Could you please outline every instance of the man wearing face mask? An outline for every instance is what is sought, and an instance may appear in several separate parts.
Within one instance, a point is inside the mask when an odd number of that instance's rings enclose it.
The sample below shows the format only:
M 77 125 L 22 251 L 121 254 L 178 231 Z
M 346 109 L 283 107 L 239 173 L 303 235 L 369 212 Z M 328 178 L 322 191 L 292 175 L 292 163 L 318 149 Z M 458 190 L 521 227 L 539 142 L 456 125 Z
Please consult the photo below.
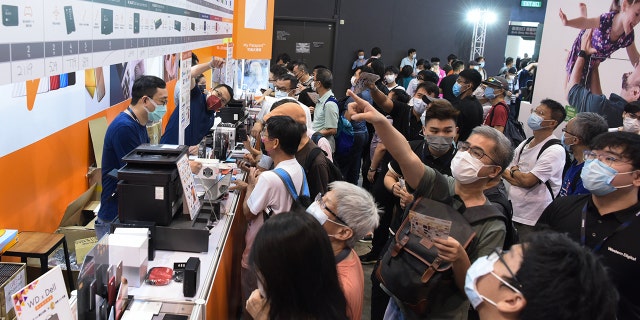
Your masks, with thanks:
M 625 105 L 623 114 L 622 115 L 622 126 L 614 128 L 609 129 L 609 132 L 615 132 L 620 131 L 629 132 L 633 133 L 640 134 L 640 101 L 634 101 Z
M 483 81 L 486 80 L 487 80 L 488 76 L 486 71 L 484 67 L 485 67 L 485 61 L 484 57 L 480 56 L 478 58 L 477 56 L 474 60 L 477 64 L 477 69 L 480 73 L 482 76 Z
M 552 319 L 556 320 L 615 319 L 617 293 L 603 265 L 593 253 L 577 244 L 564 234 L 552 232 L 533 233 L 523 244 L 513 245 L 509 251 L 496 250 L 487 256 L 478 258 L 471 266 L 467 272 L 465 283 L 465 291 L 472 305 L 478 312 L 480 320 L 535 319 Z
M 421 159 L 412 151 L 408 142 L 403 141 L 403 135 L 392 127 L 382 114 L 365 101 L 356 97 L 353 92 L 347 91 L 357 103 L 348 105 L 357 114 L 351 117 L 372 123 L 383 141 L 394 141 L 388 144 L 387 149 L 399 164 L 408 185 L 416 190 L 414 196 L 435 197 L 435 190 L 448 190 L 448 195 L 452 196 L 457 195 L 451 204 L 453 208 L 463 212 L 471 207 L 491 205 L 483 193 L 489 182 L 495 179 L 500 179 L 500 175 L 510 162 L 513 155 L 510 141 L 495 129 L 481 126 L 476 128 L 467 141 L 458 143 L 458 151 L 451 163 L 451 171 L 454 177 L 444 176 L 432 168 L 423 164 Z M 434 243 L 442 260 L 452 262 L 453 280 L 456 288 L 452 287 L 453 293 L 441 298 L 443 302 L 431 306 L 431 310 L 426 316 L 430 319 L 466 319 L 469 305 L 463 293 L 465 275 L 469 265 L 479 257 L 489 255 L 496 247 L 500 247 L 504 244 L 506 228 L 504 223 L 495 217 L 472 225 L 476 235 L 475 241 L 476 245 L 469 247 L 468 252 L 454 238 L 435 239 Z M 400 313 L 403 319 L 414 319 L 419 316 L 395 297 L 390 300 L 385 317 L 392 318 Z
M 509 196 L 513 205 L 513 220 L 521 237 L 531 232 L 543 209 L 553 200 L 560 190 L 562 179 L 563 168 L 566 160 L 566 153 L 560 142 L 553 134 L 554 129 L 565 120 L 566 114 L 564 107 L 559 103 L 550 99 L 541 100 L 540 105 L 533 109 L 527 124 L 533 131 L 533 137 L 522 142 L 515 150 L 514 158 L 508 170 L 503 173 L 503 178 L 510 183 Z
M 367 60 L 365 57 L 365 53 L 363 49 L 359 49 L 357 52 L 357 58 L 352 65 L 352 70 L 354 70 L 359 67 L 365 65 L 365 64 Z
M 377 205 L 371 194 L 364 189 L 349 183 L 337 180 L 329 185 L 329 191 L 323 195 L 319 193 L 314 202 L 305 210 L 317 219 L 327 233 L 336 259 L 336 266 L 339 280 L 347 302 L 347 318 L 352 319 L 361 319 L 363 312 L 364 286 L 364 276 L 362 266 L 356 253 L 353 249 L 357 241 L 377 227 L 379 218 Z
M 119 114 L 111 123 L 107 129 L 103 146 L 102 167 L 102 179 L 103 189 L 101 195 L 101 205 L 99 210 L 95 228 L 97 237 L 100 238 L 109 232 L 110 225 L 118 216 L 118 198 L 115 193 L 118 180 L 110 175 L 111 171 L 119 169 L 125 164 L 122 158 L 138 146 L 150 142 L 146 127 L 150 119 L 150 114 L 154 114 L 157 106 L 166 104 L 168 94 L 165 81 L 155 76 L 142 76 L 133 83 L 131 104 L 127 109 Z
M 458 100 L 458 96 L 453 94 L 453 87 L 458 77 L 460 72 L 464 69 L 464 64 L 461 60 L 457 60 L 453 62 L 452 69 L 452 73 L 443 78 L 438 85 L 442 93 L 442 97 L 452 103 L 456 102 Z
M 584 186 L 580 176 L 582 170 L 584 165 L 584 158 L 583 151 L 589 150 L 589 146 L 592 140 L 600 134 L 607 132 L 607 122 L 601 115 L 589 112 L 582 112 L 577 114 L 574 118 L 568 121 L 566 126 L 563 130 L 561 142 L 566 151 L 572 154 L 574 159 L 564 175 L 560 192 L 558 196 L 589 194 L 589 192 Z
M 423 101 L 423 96 L 429 96 L 435 98 L 439 92 L 439 89 L 435 83 L 426 81 L 418 85 L 416 92 L 411 100 L 408 104 L 398 101 L 392 101 L 373 84 L 369 83 L 365 84 L 370 88 L 374 103 L 390 115 L 393 119 L 393 126 L 404 135 L 407 141 L 416 140 L 421 138 L 420 134 L 422 126 L 420 119 L 422 113 L 426 110 L 427 102 Z
M 600 257 L 620 295 L 617 319 L 640 319 L 640 301 L 637 296 L 640 285 L 640 245 L 640 203 L 638 195 L 640 188 L 640 135 L 627 132 L 602 133 L 592 141 L 590 151 L 585 152 L 585 163 L 581 176 L 584 185 L 591 195 L 579 195 L 556 198 L 544 211 L 538 222 L 539 226 L 548 226 L 557 232 L 568 233 L 569 237 L 591 250 Z
M 457 141 L 466 141 L 473 129 L 477 126 L 482 125 L 483 119 L 483 107 L 473 93 L 480 84 L 481 82 L 481 75 L 477 70 L 469 69 L 461 71 L 452 87 L 452 94 L 456 97 L 456 101 L 452 103 L 455 108 L 460 111 L 457 122 L 459 129 L 458 137 Z
M 283 182 L 275 172 L 270 171 L 258 172 L 255 167 L 251 167 L 248 175 L 246 192 L 243 205 L 243 212 L 248 224 L 245 236 L 245 248 L 242 255 L 241 266 L 241 281 L 242 305 L 244 306 L 252 291 L 257 289 L 257 285 L 255 275 L 250 268 L 249 256 L 256 234 L 264 222 L 265 217 L 290 210 L 293 200 Z M 273 161 L 276 168 L 281 168 L 289 174 L 298 194 L 305 178 L 304 171 L 295 158 L 303 132 L 303 127 L 288 116 L 272 116 L 265 122 L 265 128 L 261 134 L 262 142 Z
M 505 101 L 505 97 L 508 90 L 508 81 L 503 77 L 497 76 L 495 77 L 491 77 L 481 83 L 485 85 L 483 96 L 490 102 L 492 106 L 487 115 L 484 121 L 484 125 L 490 126 L 503 133 L 507 123 L 509 114 L 509 107 Z
M 385 72 L 384 81 L 389 91 L 391 91 L 397 88 L 401 88 L 399 89 L 406 90 L 402 86 L 396 83 L 396 81 L 399 71 L 395 66 L 388 66 L 385 68 Z
M 208 96 L 196 85 L 195 78 L 210 68 L 220 68 L 225 62 L 220 58 L 214 57 L 210 62 L 194 65 L 191 69 L 191 74 L 192 78 L 190 96 L 190 123 L 184 130 L 184 145 L 190 146 L 189 151 L 190 154 L 197 154 L 198 145 L 211 128 L 214 122 L 215 112 L 224 107 L 230 102 L 233 97 L 233 90 L 228 85 L 220 84 L 213 88 Z M 176 106 L 170 117 L 160 142 L 164 144 L 179 144 L 179 90 L 176 90 L 175 100 Z M 197 59 L 192 61 L 197 63 Z
M 407 56 L 402 59 L 399 69 L 401 70 L 403 67 L 407 65 L 412 67 L 415 73 L 413 74 L 417 73 L 416 69 L 416 64 L 417 60 L 416 55 L 417 57 L 416 49 L 412 48 L 408 50 Z

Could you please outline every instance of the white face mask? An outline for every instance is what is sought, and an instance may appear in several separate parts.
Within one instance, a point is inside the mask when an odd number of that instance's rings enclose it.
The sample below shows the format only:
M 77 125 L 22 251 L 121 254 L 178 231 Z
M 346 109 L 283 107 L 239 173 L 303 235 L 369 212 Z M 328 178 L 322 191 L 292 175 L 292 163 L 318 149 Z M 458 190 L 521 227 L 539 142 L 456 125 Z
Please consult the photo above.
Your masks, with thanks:
M 478 173 L 485 165 L 481 160 L 475 158 L 467 151 L 458 151 L 452 160 L 450 166 L 453 177 L 462 184 L 469 184 L 474 182 L 480 179 L 486 177 L 478 177 Z
M 320 224 L 320 225 L 324 225 L 324 224 L 328 219 L 327 215 L 324 212 L 317 201 L 313 201 L 313 202 L 306 210 L 306 212 L 312 215 Z
M 623 122 L 623 131 L 627 132 L 638 133 L 640 130 L 640 119 L 635 119 L 628 117 L 624 117 Z
M 351 85 L 355 87 L 356 85 L 357 80 L 355 76 L 352 76 L 351 79 Z
M 413 109 L 416 113 L 417 114 L 421 116 L 424 112 L 426 109 L 427 105 L 422 99 L 418 98 L 412 98 L 413 102 Z
M 395 82 L 396 78 L 396 76 L 392 74 L 390 75 L 385 75 L 385 80 L 387 83 L 391 83 Z
M 492 305 L 497 307 L 497 303 L 489 299 L 480 293 L 476 287 L 478 279 L 484 275 L 491 274 L 502 283 L 513 291 L 521 294 L 521 292 L 499 276 L 493 271 L 495 262 L 499 259 L 498 254 L 492 254 L 488 256 L 478 258 L 469 268 L 466 275 L 464 289 L 467 296 L 475 310 L 483 301 L 486 301 Z
M 365 59 L 364 58 L 364 55 L 360 55 L 357 57 L 361 60 Z

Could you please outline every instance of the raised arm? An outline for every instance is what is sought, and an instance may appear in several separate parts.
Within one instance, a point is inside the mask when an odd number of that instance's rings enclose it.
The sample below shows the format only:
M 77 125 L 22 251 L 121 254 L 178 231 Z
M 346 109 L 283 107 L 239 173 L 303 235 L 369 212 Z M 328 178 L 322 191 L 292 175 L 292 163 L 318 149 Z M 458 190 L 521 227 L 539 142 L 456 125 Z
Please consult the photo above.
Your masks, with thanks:
M 579 29 L 589 29 L 598 28 L 600 24 L 600 17 L 589 18 L 585 17 L 579 17 L 572 19 L 567 19 L 566 14 L 560 8 L 559 15 L 563 25 Z
M 390 113 L 393 109 L 393 103 L 383 92 L 379 90 L 375 84 L 371 82 L 366 84 L 369 88 L 374 102 L 383 110 L 388 113 Z
M 349 108 L 353 110 L 354 114 L 351 118 L 356 121 L 365 120 L 373 125 L 378 135 L 379 135 L 388 151 L 399 164 L 408 184 L 413 188 L 417 188 L 420 181 L 424 173 L 424 165 L 418 156 L 412 151 L 410 146 L 403 135 L 395 129 L 389 121 L 369 103 L 359 97 L 350 90 L 346 93 L 353 98 L 354 102 L 349 104 Z

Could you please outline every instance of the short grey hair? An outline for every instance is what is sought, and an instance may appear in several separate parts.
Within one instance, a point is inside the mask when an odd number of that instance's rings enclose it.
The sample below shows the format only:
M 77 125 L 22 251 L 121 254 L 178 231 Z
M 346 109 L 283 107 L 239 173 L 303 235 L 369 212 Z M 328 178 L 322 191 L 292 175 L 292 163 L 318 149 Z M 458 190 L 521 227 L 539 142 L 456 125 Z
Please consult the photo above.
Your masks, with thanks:
M 510 164 L 513 158 L 514 154 L 513 147 L 510 140 L 502 133 L 496 129 L 492 127 L 488 126 L 476 126 L 472 131 L 471 135 L 477 134 L 482 136 L 494 142 L 496 146 L 491 150 L 484 150 L 491 154 L 491 158 L 495 161 L 496 164 L 502 168 L 501 173 L 505 171 Z
M 335 181 L 329 184 L 329 188 L 333 193 L 335 197 L 337 205 L 337 214 L 353 231 L 353 235 L 346 243 L 348 247 L 353 248 L 357 240 L 361 239 L 368 233 L 373 231 L 379 225 L 379 209 L 373 197 L 369 192 L 362 188 L 347 182 L 341 181 Z
M 608 124 L 604 117 L 599 114 L 591 112 L 579 112 L 575 117 L 574 126 L 573 130 L 569 133 L 577 136 L 581 140 L 583 145 L 589 146 L 594 138 L 600 134 L 608 132 Z

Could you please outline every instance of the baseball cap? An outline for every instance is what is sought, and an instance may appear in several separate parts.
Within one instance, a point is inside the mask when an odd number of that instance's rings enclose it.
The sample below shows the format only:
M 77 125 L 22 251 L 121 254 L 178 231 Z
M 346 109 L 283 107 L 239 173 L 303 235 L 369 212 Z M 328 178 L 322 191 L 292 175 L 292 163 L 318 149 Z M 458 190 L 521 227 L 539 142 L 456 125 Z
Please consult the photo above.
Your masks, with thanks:
M 506 79 L 504 77 L 500 76 L 493 76 L 495 77 L 490 77 L 486 80 L 482 82 L 483 84 L 491 86 L 495 88 L 500 88 L 505 90 L 509 90 L 508 83 Z

